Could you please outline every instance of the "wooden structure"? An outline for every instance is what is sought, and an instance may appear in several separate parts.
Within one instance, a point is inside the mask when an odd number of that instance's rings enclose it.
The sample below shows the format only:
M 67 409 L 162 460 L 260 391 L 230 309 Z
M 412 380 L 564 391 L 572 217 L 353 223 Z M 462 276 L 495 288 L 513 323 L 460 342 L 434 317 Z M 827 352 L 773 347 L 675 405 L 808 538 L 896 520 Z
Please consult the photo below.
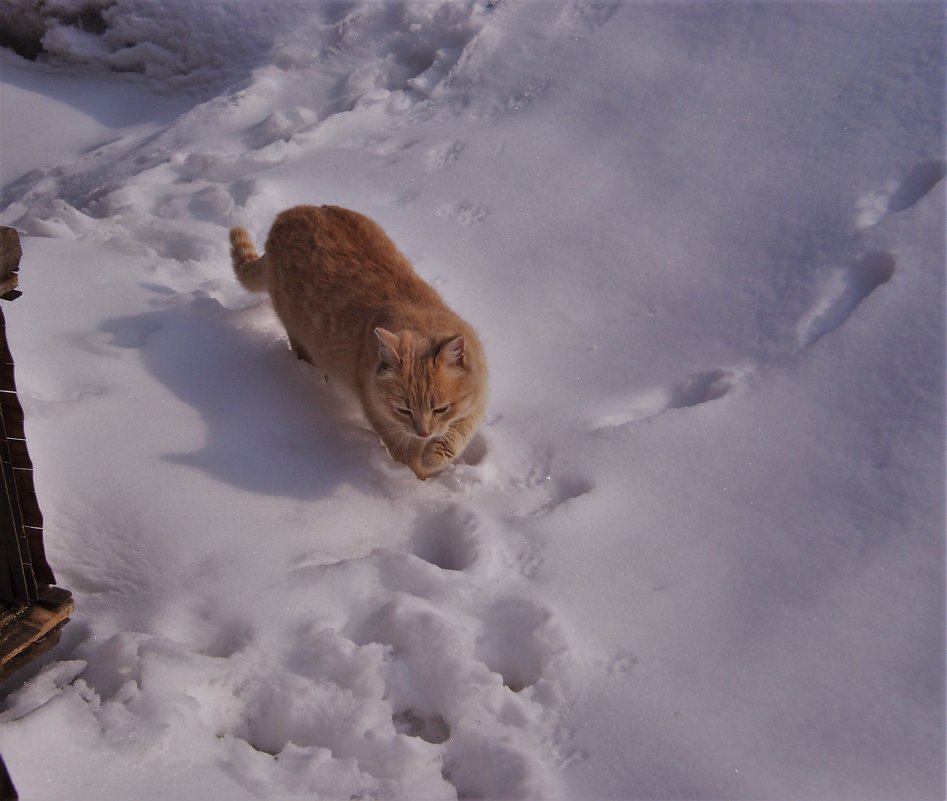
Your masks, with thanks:
M 19 797 L 11 778 L 1 757 L 0 758 L 0 801 L 18 801 Z
M 54 587 L 55 579 L 46 559 L 42 537 L 43 520 L 34 489 L 32 464 L 27 450 L 22 409 L 16 393 L 13 358 L 8 347 L 3 312 L 0 308 L 0 470 L 2 477 L 0 488 L 0 680 L 5 679 L 29 659 L 48 649 L 58 641 L 59 632 L 74 608 L 70 592 Z M 13 300 L 21 295 L 17 287 L 17 272 L 22 251 L 15 229 L 0 227 L 0 299 Z

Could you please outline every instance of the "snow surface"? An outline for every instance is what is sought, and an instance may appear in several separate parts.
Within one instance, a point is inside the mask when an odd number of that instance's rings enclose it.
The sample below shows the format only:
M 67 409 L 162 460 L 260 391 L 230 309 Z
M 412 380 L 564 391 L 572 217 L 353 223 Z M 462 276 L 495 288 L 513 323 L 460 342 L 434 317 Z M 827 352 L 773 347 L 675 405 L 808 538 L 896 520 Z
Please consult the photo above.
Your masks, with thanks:
M 520 2 L 328 3 L 64 0 L 3 5 L 47 51 L 36 63 L 2 52 L 3 222 L 23 233 L 22 298 L 4 306 L 53 568 L 78 605 L 59 647 L 7 682 L 0 712 L 0 749 L 24 799 L 589 798 L 919 799 L 944 798 L 944 396 L 944 9 L 941 4 Z M 226 227 L 245 224 L 262 240 L 275 213 L 298 202 L 343 204 L 373 216 L 486 341 L 493 381 L 489 420 L 461 464 L 425 484 L 389 460 L 350 404 L 291 354 L 268 305 L 240 289 L 229 270 Z

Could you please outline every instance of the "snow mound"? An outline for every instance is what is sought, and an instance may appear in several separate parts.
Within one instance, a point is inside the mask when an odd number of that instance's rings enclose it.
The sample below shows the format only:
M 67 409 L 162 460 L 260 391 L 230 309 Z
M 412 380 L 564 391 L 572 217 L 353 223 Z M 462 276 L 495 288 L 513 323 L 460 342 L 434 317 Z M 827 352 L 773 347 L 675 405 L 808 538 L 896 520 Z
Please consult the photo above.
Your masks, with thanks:
M 312 18 L 299 1 L 266 6 L 240 0 L 222 3 L 186 2 L 156 4 L 145 0 L 58 0 L 46 3 L 12 2 L 0 7 L 0 22 L 5 32 L 3 44 L 30 58 L 41 58 L 46 61 L 141 74 L 176 87 L 204 84 L 233 72 L 235 67 L 247 69 L 265 55 L 276 35 L 292 29 L 301 19 Z

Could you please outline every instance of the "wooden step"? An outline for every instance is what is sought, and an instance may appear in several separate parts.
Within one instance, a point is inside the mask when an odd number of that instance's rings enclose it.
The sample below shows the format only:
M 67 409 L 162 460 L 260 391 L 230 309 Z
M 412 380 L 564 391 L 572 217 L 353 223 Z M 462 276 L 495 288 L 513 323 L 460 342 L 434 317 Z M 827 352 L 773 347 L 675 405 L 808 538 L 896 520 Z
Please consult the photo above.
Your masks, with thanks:
M 47 587 L 40 590 L 37 600 L 19 614 L 0 615 L 0 620 L 6 619 L 0 627 L 0 681 L 4 680 L 27 661 L 55 645 L 59 637 L 59 631 L 75 609 L 71 593 L 58 587 Z

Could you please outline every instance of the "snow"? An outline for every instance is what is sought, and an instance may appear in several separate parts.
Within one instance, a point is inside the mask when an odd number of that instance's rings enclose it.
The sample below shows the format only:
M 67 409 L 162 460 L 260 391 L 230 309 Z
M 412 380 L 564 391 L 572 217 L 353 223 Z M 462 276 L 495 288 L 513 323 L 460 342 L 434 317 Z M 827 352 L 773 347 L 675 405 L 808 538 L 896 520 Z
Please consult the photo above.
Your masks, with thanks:
M 566 798 L 925 799 L 945 796 L 944 11 L 940 4 L 699 4 L 458 0 L 452 3 L 70 2 L 7 5 L 45 54 L 33 63 L 4 50 L 0 64 L 3 205 L 0 220 L 23 234 L 22 298 L 4 307 L 52 566 L 78 605 L 59 646 L 8 681 L 0 712 L 0 749 L 23 798 Z M 423 484 L 388 458 L 351 404 L 291 354 L 268 304 L 242 290 L 230 273 L 226 227 L 246 225 L 261 243 L 276 212 L 300 202 L 347 205 L 377 219 L 423 274 L 482 335 L 491 365 L 491 406 L 480 436 L 454 469 Z

